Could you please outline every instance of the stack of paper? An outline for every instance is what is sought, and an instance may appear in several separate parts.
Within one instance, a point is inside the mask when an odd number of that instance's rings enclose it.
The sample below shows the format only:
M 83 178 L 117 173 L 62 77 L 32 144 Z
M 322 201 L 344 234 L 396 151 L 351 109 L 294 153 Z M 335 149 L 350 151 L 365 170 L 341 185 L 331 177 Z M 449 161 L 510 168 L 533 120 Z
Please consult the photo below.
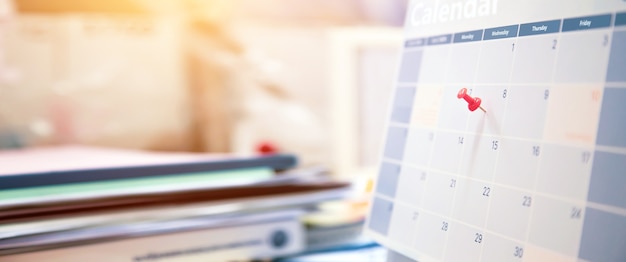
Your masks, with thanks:
M 278 176 L 276 170 L 288 170 L 296 165 L 295 156 L 279 155 L 256 157 L 237 157 L 191 154 L 153 153 L 79 147 L 57 147 L 0 152 L 0 252 L 0 261 L 31 261 L 35 260 L 56 261 L 132 260 L 136 261 L 194 259 L 227 260 L 275 257 L 296 253 L 304 248 L 303 231 L 299 218 L 306 208 L 322 201 L 338 198 L 347 195 L 346 184 L 329 181 L 312 169 L 307 172 L 298 170 L 284 171 Z

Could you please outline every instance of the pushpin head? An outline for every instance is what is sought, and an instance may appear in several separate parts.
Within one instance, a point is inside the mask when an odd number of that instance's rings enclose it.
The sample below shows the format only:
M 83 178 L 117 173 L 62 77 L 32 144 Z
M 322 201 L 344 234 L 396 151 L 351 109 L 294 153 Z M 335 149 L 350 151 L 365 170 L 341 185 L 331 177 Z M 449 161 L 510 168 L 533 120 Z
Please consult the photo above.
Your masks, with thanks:
M 461 99 L 465 97 L 467 94 L 467 89 L 465 88 L 461 88 L 457 95 L 457 98 Z
M 477 98 L 472 98 L 474 99 L 473 103 L 470 103 L 468 104 L 468 108 L 470 111 L 474 111 L 480 107 L 482 101 L 480 100 L 482 99 L 475 97 Z
M 462 88 L 457 94 L 457 98 L 462 99 L 464 99 L 468 104 L 468 108 L 470 111 L 474 111 L 479 108 L 481 108 L 481 110 L 486 111 L 480 107 L 481 103 L 481 99 L 477 97 L 473 98 L 467 94 L 467 90 L 466 88 Z

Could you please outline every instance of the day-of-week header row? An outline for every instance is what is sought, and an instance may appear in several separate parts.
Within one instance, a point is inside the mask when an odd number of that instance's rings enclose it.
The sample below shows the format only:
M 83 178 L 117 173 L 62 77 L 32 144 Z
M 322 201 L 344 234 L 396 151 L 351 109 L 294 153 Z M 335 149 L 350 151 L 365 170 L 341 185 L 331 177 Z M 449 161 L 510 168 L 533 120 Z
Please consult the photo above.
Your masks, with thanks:
M 427 45 L 434 45 L 454 43 L 459 43 L 476 41 L 497 39 L 535 35 L 552 33 L 594 29 L 610 27 L 613 16 L 612 14 L 572 18 L 561 20 L 554 20 L 521 24 L 477 30 L 452 34 L 448 34 L 424 38 L 409 39 L 405 43 L 405 47 L 415 47 Z M 626 12 L 616 14 L 614 22 L 614 26 L 626 26 Z

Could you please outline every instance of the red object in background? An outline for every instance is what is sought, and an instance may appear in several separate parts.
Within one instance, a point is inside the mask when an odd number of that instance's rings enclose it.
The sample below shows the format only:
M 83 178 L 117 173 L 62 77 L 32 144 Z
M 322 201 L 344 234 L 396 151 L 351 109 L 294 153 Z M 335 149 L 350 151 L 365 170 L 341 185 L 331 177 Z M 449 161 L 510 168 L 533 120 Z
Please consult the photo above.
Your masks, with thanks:
M 257 145 L 256 150 L 259 153 L 265 155 L 270 154 L 274 154 L 278 152 L 278 150 L 276 146 L 272 143 L 268 142 L 262 142 Z

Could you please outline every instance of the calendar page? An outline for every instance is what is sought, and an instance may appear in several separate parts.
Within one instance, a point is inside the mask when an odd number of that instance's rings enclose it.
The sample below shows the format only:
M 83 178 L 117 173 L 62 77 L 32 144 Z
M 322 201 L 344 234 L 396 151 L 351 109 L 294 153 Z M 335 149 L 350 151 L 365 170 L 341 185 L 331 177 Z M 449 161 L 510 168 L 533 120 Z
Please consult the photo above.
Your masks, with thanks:
M 405 24 L 406 36 L 387 124 L 384 146 L 371 207 L 365 231 L 383 245 L 418 261 L 626 261 L 626 0 L 528 0 L 520 1 L 474 0 L 438 1 L 413 1 L 409 6 Z

